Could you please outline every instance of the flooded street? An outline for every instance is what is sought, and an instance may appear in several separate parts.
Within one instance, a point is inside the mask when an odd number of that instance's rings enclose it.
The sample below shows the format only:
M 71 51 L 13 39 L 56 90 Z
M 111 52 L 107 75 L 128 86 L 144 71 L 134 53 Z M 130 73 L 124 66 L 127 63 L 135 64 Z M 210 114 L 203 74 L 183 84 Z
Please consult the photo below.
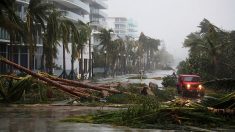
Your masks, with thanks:
M 94 113 L 102 109 L 99 107 L 94 107 L 72 106 L 62 106 L 40 105 L 15 105 L 10 107 L 1 106 L 0 111 L 0 131 L 7 132 L 43 132 L 41 131 L 58 132 L 93 131 L 97 132 L 112 131 L 128 131 L 140 132 L 145 131 L 149 132 L 156 131 L 162 131 L 160 130 L 153 130 L 133 129 L 126 127 L 119 127 L 110 125 L 100 124 L 75 123 L 69 123 L 59 121 L 69 116 L 81 115 Z M 130 74 L 123 76 L 118 76 L 115 78 L 110 78 L 100 79 L 99 81 L 103 83 L 112 82 L 124 82 L 135 83 L 139 83 L 142 81 L 139 79 L 128 79 L 128 77 L 136 76 L 136 74 Z M 164 71 L 160 70 L 150 73 L 146 73 L 147 78 L 158 77 L 162 77 L 169 74 L 172 74 L 172 71 Z M 141 82 L 147 84 L 151 82 L 157 83 L 161 87 L 161 80 L 149 79 L 145 79 Z M 103 110 L 117 110 L 114 108 L 104 107 Z
M 140 75 L 138 74 L 130 74 L 119 76 L 114 77 L 116 78 L 109 77 L 111 78 L 103 78 L 98 80 L 99 83 L 103 83 L 120 82 L 137 83 L 145 83 L 147 86 L 149 83 L 150 82 L 154 82 L 152 83 L 158 84 L 159 87 L 162 87 L 162 83 L 161 85 L 162 80 L 157 80 L 152 78 L 157 77 L 161 77 L 161 78 L 167 75 L 172 75 L 173 71 L 171 70 L 158 70 L 154 71 L 150 73 L 146 73 L 145 75 L 147 78 L 148 79 L 143 79 L 142 81 L 139 79 L 127 79 L 130 77 L 134 77 Z
M 110 125 L 100 124 L 75 123 L 68 123 L 60 122 L 60 120 L 65 118 L 65 117 L 77 115 L 82 115 L 90 113 L 94 113 L 101 109 L 100 107 L 94 107 L 72 106 L 61 106 L 39 105 L 28 105 L 26 106 L 15 106 L 7 107 L 1 106 L 0 113 L 0 131 L 3 132 L 59 132 L 65 132 L 88 131 L 102 132 L 107 131 L 132 131 L 136 132 L 145 131 L 149 132 L 156 131 L 161 131 L 159 130 L 151 130 L 133 129 L 126 127 L 119 127 Z M 103 108 L 103 110 L 115 110 L 115 108 L 111 108 L 105 107 L 107 108 Z

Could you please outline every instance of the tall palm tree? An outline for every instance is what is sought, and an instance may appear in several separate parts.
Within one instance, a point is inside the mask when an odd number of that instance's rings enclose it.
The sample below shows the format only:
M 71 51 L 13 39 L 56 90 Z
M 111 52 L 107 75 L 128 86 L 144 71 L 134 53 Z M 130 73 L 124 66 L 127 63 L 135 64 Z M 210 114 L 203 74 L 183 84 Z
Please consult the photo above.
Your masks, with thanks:
M 18 17 L 15 13 L 15 4 L 16 4 L 15 0 L 2 0 L 0 3 L 0 18 L 1 16 L 0 23 L 0 27 L 5 29 L 8 30 L 12 29 L 16 30 L 20 30 L 21 29 L 21 25 L 18 25 L 18 23 L 20 20 L 19 15 Z
M 25 27 L 23 26 L 23 22 L 20 18 L 20 17 L 15 14 L 15 0 L 2 0 L 0 3 L 0 28 L 2 28 L 6 30 L 9 33 L 10 37 L 10 42 L 8 55 L 8 59 L 12 61 L 13 59 L 12 53 L 13 43 L 14 45 L 17 41 L 19 42 L 22 37 L 25 42 L 24 33 L 24 31 L 22 27 Z M 10 66 L 10 72 L 14 71 L 13 70 Z
M 71 57 L 71 68 L 70 77 L 71 79 L 75 79 L 74 64 L 75 59 L 79 58 L 79 53 L 78 55 L 79 51 L 81 55 L 80 62 L 81 60 L 81 70 L 82 68 L 81 74 L 81 78 L 84 79 L 83 58 L 83 50 L 84 44 L 88 42 L 89 39 L 91 34 L 91 30 L 88 24 L 84 24 L 83 22 L 79 21 L 78 23 L 74 24 L 75 25 L 71 27 L 72 32 L 71 41 L 72 39 L 71 48 L 71 52 L 72 50 Z
M 40 33 L 42 28 L 44 31 L 45 29 L 45 23 L 47 20 L 47 14 L 49 14 L 50 13 L 52 8 L 53 8 L 53 5 L 49 3 L 43 2 L 43 0 L 30 0 L 29 4 L 27 8 L 26 15 L 26 19 L 27 31 L 29 47 L 29 55 L 30 69 L 34 68 L 33 67 L 33 59 L 34 53 L 36 49 L 36 41 L 37 33 Z
M 101 46 L 101 51 L 106 52 L 107 54 L 111 54 L 110 53 L 112 47 L 111 42 L 112 44 L 111 32 L 113 32 L 113 31 L 112 29 L 106 30 L 107 29 L 102 29 L 100 35 L 99 33 L 100 44 L 102 47 Z M 105 72 L 104 74 L 106 75 L 107 70 L 105 67 Z M 108 62 L 105 63 L 109 64 L 109 60 Z
M 46 63 L 45 63 L 47 70 L 51 75 L 52 73 L 52 69 L 54 65 L 54 58 L 58 57 L 57 56 L 57 47 L 59 44 L 58 39 L 59 41 L 59 25 L 58 21 L 61 15 L 61 13 L 57 11 L 53 11 L 49 16 L 47 22 L 47 24 L 45 32 L 43 36 L 43 52 L 41 61 L 42 67 L 43 70 L 44 68 L 44 60 L 46 60 Z
M 107 50 L 110 52 L 107 52 L 107 57 L 108 55 L 107 59 L 109 63 L 108 62 L 108 66 L 110 66 L 112 73 L 113 71 L 112 75 L 117 74 L 114 72 L 119 71 L 120 73 L 121 67 L 124 68 L 125 68 L 124 60 L 127 58 L 122 59 L 123 61 L 119 60 L 122 58 L 119 57 L 122 57 L 118 55 L 122 55 L 126 54 L 126 50 L 124 42 L 120 37 L 119 39 L 117 39 L 113 41 L 110 42 L 112 43 L 108 46 L 111 47 Z M 107 72 L 106 70 L 105 72 Z
M 200 32 L 192 33 L 188 36 L 184 43 L 185 48 L 186 47 L 190 47 L 191 53 L 200 55 L 202 54 L 206 55 L 212 60 L 212 64 L 214 67 L 214 75 L 217 76 L 218 68 L 220 61 L 219 63 L 219 59 L 218 59 L 221 53 L 227 42 L 224 41 L 228 38 L 228 34 L 209 22 L 207 19 L 204 19 L 200 24 L 201 31 Z
M 108 53 L 109 46 L 110 48 L 111 40 L 112 40 L 111 37 L 111 32 L 113 32 L 113 30 L 112 29 L 106 30 L 107 29 L 102 29 L 100 35 L 99 34 L 100 43 L 101 47 L 102 45 L 102 51 L 106 50 Z
M 60 20 L 60 33 L 62 41 L 63 57 L 63 70 L 60 76 L 60 77 L 65 78 L 67 78 L 68 74 L 67 76 L 66 70 L 66 66 L 65 53 L 68 52 L 69 52 L 69 50 L 68 45 L 71 33 L 73 26 L 74 23 L 68 19 L 64 18 Z

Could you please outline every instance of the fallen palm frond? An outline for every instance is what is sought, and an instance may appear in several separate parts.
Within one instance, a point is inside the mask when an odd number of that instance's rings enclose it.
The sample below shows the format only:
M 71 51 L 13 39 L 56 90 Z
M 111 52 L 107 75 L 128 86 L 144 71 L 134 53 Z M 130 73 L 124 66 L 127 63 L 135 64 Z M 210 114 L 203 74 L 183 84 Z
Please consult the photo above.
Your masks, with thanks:
M 8 103 L 17 101 L 18 100 L 21 98 L 24 92 L 28 87 L 31 83 L 31 81 L 29 77 L 24 77 L 26 78 L 20 78 L 22 79 L 14 82 L 14 80 L 9 80 L 1 78 L 0 81 L 1 85 L 0 83 L 0 91 L 2 99 L 4 102 L 8 102 Z
M 72 117 L 66 119 L 63 121 L 76 122 L 103 123 L 113 124 L 138 128 L 149 128 L 183 130 L 191 130 L 190 127 L 195 127 L 205 129 L 211 129 L 216 130 L 217 128 L 221 128 L 234 129 L 235 119 L 234 97 L 234 93 L 232 93 L 219 98 L 215 97 L 207 97 L 211 99 L 206 98 L 201 101 L 196 102 L 193 100 L 178 98 L 169 102 L 165 103 L 159 102 L 154 98 L 140 96 L 136 98 L 135 104 L 129 105 L 128 109 L 124 109 L 119 111 L 109 112 L 105 112 L 93 115 L 84 116 Z

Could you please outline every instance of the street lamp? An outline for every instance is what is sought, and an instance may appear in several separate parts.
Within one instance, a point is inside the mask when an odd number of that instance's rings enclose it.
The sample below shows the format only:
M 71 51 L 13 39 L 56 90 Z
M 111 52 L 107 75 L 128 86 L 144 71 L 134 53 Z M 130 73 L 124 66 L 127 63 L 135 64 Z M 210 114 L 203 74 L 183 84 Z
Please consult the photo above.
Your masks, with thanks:
M 107 68 L 106 64 L 107 66 L 106 62 L 107 64 L 107 51 L 106 50 L 104 51 L 105 57 L 105 62 L 104 73 L 104 77 L 106 77 Z
M 123 59 L 124 63 L 124 68 L 123 71 L 124 69 L 124 74 L 126 74 L 126 54 L 122 55 L 124 56 L 124 61 Z
M 118 71 L 120 75 L 120 68 L 121 70 L 120 65 L 120 56 L 121 54 L 119 52 L 118 57 Z

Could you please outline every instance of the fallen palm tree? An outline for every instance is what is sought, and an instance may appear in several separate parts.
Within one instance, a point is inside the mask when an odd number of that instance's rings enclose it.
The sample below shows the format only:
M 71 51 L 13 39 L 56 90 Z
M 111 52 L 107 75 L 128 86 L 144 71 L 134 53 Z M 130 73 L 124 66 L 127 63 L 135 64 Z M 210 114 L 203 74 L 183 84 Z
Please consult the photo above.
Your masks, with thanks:
M 31 76 L 40 80 L 44 82 L 46 82 L 47 85 L 53 86 L 62 91 L 70 94 L 77 97 L 92 98 L 97 100 L 101 99 L 98 97 L 92 96 L 88 89 L 90 89 L 90 91 L 107 91 L 111 93 L 123 93 L 117 90 L 112 90 L 110 89 L 97 86 L 80 82 L 70 80 L 62 79 L 55 77 L 49 75 L 44 73 L 37 73 L 33 72 L 30 70 L 13 62 L 12 62 L 1 56 L 0 57 L 0 61 L 17 69 L 26 73 Z M 8 76 L 12 78 L 14 77 L 12 76 Z
M 39 73 L 40 75 L 50 79 L 57 82 L 64 82 L 65 84 L 72 85 L 79 87 L 81 87 L 95 90 L 102 91 L 102 90 L 107 91 L 111 93 L 117 94 L 124 93 L 126 92 L 117 91 L 119 90 L 114 90 L 98 86 L 96 86 L 89 84 L 85 83 L 72 80 L 64 79 L 55 77 L 50 75 L 46 73 L 41 73 L 43 72 Z M 126 94 L 128 94 L 127 92 Z

